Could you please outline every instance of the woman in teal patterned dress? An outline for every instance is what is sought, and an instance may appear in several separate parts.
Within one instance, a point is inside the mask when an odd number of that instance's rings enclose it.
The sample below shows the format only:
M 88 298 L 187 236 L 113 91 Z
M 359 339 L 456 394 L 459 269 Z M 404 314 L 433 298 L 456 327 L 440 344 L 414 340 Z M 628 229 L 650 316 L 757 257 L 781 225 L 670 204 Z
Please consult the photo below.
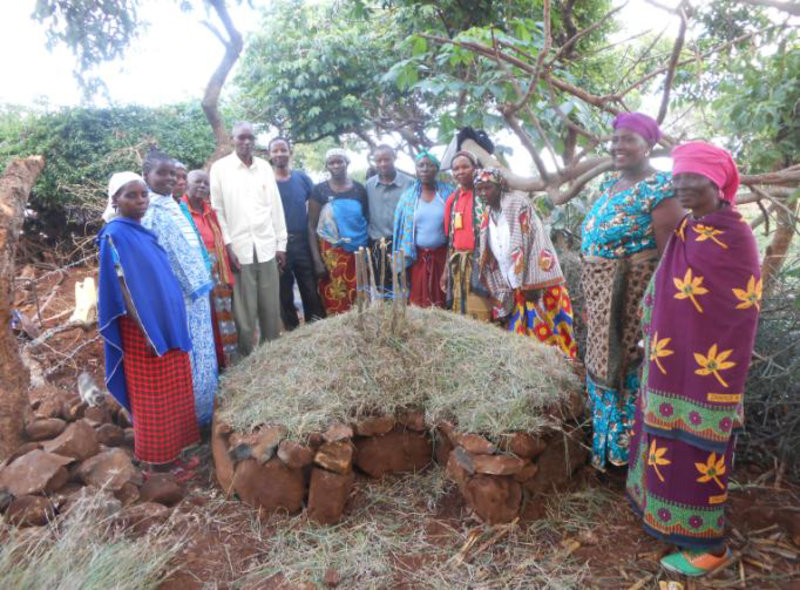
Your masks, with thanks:
M 582 229 L 582 279 L 588 332 L 585 358 L 587 391 L 593 418 L 593 442 L 592 465 L 604 471 L 608 462 L 616 466 L 627 465 L 630 430 L 634 418 L 636 393 L 639 387 L 639 369 L 642 359 L 638 344 L 641 337 L 639 306 L 645 290 L 671 232 L 682 217 L 683 210 L 673 197 L 670 172 L 657 172 L 649 163 L 649 153 L 661 136 L 656 120 L 639 113 L 623 113 L 615 119 L 611 150 L 615 171 L 601 183 L 599 198 L 594 202 L 584 221 Z

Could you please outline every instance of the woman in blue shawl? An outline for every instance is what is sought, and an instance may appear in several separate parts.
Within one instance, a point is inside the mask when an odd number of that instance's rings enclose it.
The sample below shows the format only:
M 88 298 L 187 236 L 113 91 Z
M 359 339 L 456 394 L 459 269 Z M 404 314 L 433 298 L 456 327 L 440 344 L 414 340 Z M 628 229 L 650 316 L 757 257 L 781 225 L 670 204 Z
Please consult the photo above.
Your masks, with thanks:
M 184 296 L 187 320 L 192 343 L 191 361 L 197 419 L 201 426 L 209 425 L 211 421 L 218 378 L 218 369 L 209 296 L 213 283 L 204 255 L 204 248 L 196 231 L 172 196 L 175 180 L 174 162 L 168 155 L 151 150 L 144 163 L 145 180 L 150 190 L 150 204 L 141 224 L 153 232 L 166 252 L 173 272 L 177 278 Z
M 439 286 L 447 261 L 447 239 L 444 229 L 444 215 L 446 199 L 453 189 L 450 185 L 436 181 L 440 166 L 438 159 L 427 150 L 423 150 L 415 157 L 417 181 L 402 195 L 395 211 L 393 243 L 393 263 L 396 271 L 408 269 L 410 286 L 409 303 L 422 307 L 436 306 L 445 307 L 445 293 Z M 405 268 L 401 267 L 405 258 Z
M 195 413 L 189 353 L 191 346 L 181 288 L 170 267 L 166 252 L 158 243 L 155 235 L 143 227 L 140 222 L 148 208 L 149 194 L 143 179 L 130 171 L 112 175 L 109 185 L 109 205 L 103 217 L 109 223 L 99 232 L 97 240 L 100 250 L 99 289 L 99 317 L 100 333 L 104 340 L 106 385 L 112 394 L 133 417 L 135 456 L 141 461 L 156 465 L 170 464 L 177 459 L 182 449 L 200 441 Z

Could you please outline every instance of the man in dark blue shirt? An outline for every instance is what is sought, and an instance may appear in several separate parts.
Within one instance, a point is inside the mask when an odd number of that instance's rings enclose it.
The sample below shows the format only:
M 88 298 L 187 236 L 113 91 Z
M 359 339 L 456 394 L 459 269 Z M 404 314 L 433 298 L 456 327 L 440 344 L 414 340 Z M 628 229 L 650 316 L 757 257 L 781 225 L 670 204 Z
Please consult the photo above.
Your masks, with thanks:
M 294 303 L 294 283 L 296 279 L 302 301 L 305 321 L 310 322 L 325 317 L 325 312 L 317 290 L 317 282 L 314 276 L 312 260 L 308 240 L 308 231 L 307 202 L 313 187 L 313 182 L 304 172 L 290 169 L 291 150 L 288 140 L 278 136 L 269 142 L 269 160 L 273 167 L 276 180 L 282 201 L 288 236 L 286 265 L 280 277 L 280 290 L 281 318 L 286 330 L 291 331 L 299 325 L 299 319 Z

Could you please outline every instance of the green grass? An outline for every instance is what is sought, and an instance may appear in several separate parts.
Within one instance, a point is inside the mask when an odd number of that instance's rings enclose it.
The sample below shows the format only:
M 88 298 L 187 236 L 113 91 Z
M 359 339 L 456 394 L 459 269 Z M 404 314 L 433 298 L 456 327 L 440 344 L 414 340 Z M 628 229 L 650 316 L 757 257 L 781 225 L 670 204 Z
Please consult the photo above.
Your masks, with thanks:
M 570 365 L 554 347 L 442 310 L 407 307 L 407 319 L 399 323 L 394 335 L 391 331 L 390 305 L 379 305 L 364 312 L 361 318 L 353 311 L 302 327 L 264 346 L 227 373 L 221 381 L 222 419 L 241 432 L 263 424 L 283 424 L 295 438 L 324 429 L 331 421 L 347 421 L 367 416 L 393 413 L 398 409 L 413 407 L 424 409 L 429 424 L 445 419 L 454 421 L 463 431 L 497 434 L 519 430 L 538 432 L 547 422 L 546 411 L 563 403 L 571 392 L 581 387 Z

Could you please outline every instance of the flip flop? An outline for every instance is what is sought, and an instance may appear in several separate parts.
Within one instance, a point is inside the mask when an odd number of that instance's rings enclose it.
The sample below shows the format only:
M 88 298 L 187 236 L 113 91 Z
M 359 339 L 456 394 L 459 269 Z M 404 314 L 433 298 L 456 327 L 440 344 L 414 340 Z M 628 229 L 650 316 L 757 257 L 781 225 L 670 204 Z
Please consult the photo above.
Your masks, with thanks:
M 681 551 L 668 555 L 661 559 L 660 563 L 665 570 L 691 577 L 698 577 L 703 576 L 724 566 L 731 560 L 732 554 L 729 548 L 727 548 L 722 556 L 716 556 L 710 553 L 704 552 Z

